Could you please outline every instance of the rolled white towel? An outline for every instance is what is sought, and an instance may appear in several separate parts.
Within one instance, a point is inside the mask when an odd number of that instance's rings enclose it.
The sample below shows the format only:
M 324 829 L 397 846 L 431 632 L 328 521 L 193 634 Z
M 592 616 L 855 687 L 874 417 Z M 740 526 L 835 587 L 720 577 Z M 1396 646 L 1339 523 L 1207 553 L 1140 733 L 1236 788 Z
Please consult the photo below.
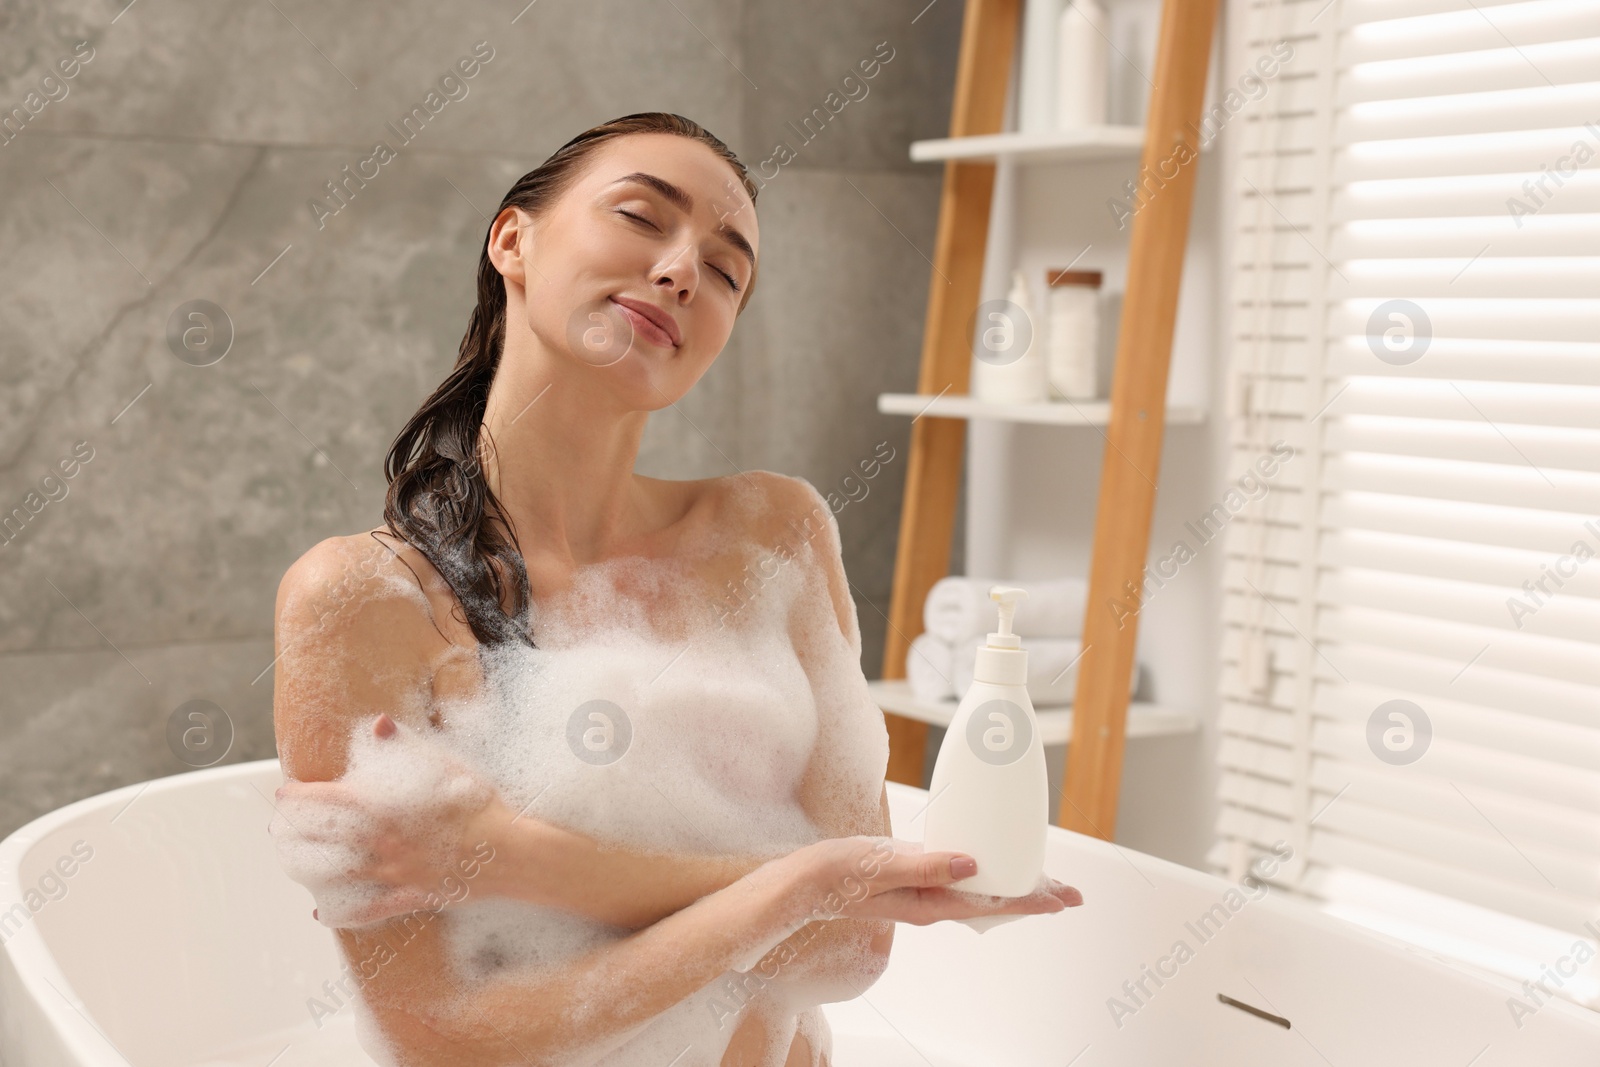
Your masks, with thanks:
M 1077 638 L 1045 638 L 1023 637 L 1022 648 L 1028 652 L 1028 675 L 1026 685 L 1030 700 L 1035 707 L 1070 706 L 1075 698 L 1081 641 Z M 955 697 L 963 697 L 972 683 L 977 649 L 986 642 L 986 637 L 972 637 L 954 649 L 952 679 Z M 1130 692 L 1137 691 L 1141 665 L 1136 660 L 1131 677 Z
M 924 606 L 924 629 L 955 648 L 970 637 L 985 635 L 996 628 L 999 609 L 988 593 L 995 584 L 1016 586 L 1027 590 L 1027 598 L 1018 603 L 1015 614 L 1015 632 L 1026 637 L 1049 638 L 1080 638 L 1087 600 L 1087 580 L 1081 578 L 1023 581 L 948 576 L 936 582 L 930 590 Z
M 924 632 L 913 639 L 906 660 L 906 678 L 915 696 L 920 700 L 938 701 L 954 697 L 952 665 L 955 651 L 952 646 L 931 634 Z

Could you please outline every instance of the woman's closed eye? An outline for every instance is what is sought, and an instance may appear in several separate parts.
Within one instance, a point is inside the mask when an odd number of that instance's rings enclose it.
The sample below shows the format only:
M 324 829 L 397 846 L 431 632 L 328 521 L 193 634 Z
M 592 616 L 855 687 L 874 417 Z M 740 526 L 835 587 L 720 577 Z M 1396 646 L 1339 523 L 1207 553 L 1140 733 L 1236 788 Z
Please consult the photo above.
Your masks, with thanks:
M 655 224 L 645 217 L 633 212 L 621 209 L 618 209 L 618 213 L 642 223 L 653 229 L 659 229 Z
M 650 220 L 636 213 L 622 209 L 618 209 L 618 213 L 636 221 L 655 230 L 660 231 L 658 227 Z M 740 292 L 740 286 L 734 277 L 726 271 L 719 267 L 712 267 L 723 278 L 735 293 Z

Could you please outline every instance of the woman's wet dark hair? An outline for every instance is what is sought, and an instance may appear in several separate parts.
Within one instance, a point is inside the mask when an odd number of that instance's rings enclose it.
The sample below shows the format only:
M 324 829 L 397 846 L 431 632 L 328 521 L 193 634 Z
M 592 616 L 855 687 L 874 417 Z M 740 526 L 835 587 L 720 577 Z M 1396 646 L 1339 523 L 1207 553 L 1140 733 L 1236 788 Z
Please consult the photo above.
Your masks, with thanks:
M 478 293 L 453 369 L 399 432 L 387 454 L 385 517 L 388 529 L 423 553 L 451 587 L 476 638 L 486 647 L 514 640 L 531 646 L 531 589 L 521 550 L 487 481 L 482 460 L 482 426 L 488 395 L 504 346 L 506 323 L 504 280 L 489 259 L 487 230 L 477 272 Z M 540 216 L 578 179 L 596 149 L 621 136 L 638 133 L 669 133 L 700 141 L 730 163 L 753 202 L 758 191 L 741 162 L 724 143 L 695 122 L 673 113 L 651 112 L 628 115 L 594 127 L 573 138 L 508 189 L 494 218 L 510 206 Z M 743 301 L 747 303 L 754 286 L 748 286 Z

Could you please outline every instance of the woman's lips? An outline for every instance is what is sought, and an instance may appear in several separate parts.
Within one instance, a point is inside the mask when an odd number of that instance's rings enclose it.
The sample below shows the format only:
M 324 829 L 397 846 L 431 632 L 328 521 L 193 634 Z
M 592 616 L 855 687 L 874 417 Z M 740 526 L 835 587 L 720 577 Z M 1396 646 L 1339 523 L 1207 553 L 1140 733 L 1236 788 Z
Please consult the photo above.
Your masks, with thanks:
M 659 346 L 670 348 L 675 347 L 670 336 L 659 326 L 642 314 L 612 299 L 613 304 L 619 308 L 634 328 L 636 335 L 641 335 L 647 340 Z

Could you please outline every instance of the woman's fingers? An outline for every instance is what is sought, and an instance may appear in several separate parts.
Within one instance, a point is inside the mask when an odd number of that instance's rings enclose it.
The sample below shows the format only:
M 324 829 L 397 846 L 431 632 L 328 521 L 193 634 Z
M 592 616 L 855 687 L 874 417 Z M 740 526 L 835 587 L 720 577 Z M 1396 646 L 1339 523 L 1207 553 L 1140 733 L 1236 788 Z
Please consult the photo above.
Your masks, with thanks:
M 267 829 L 274 838 L 298 839 L 322 847 L 343 843 L 362 844 L 371 836 L 372 819 L 365 807 L 341 782 L 290 782 L 278 790 L 273 817 Z
M 910 853 L 913 861 L 906 871 L 916 880 L 904 884 L 931 888 L 946 887 L 958 896 L 990 904 L 998 911 L 1022 911 L 1057 910 L 1056 904 L 1066 907 L 1080 906 L 1084 900 L 1079 891 L 1048 876 L 1041 876 L 1040 884 L 1032 893 L 1016 897 L 1005 897 L 963 891 L 958 883 L 978 873 L 975 858 L 964 853 L 949 851 Z
M 1051 913 L 1083 904 L 1082 895 L 1074 888 L 1044 875 L 1033 892 L 1013 898 L 963 891 L 960 883 L 978 873 L 975 858 L 956 851 L 924 851 L 919 844 L 890 838 L 858 837 L 839 842 L 845 847 L 841 855 L 836 855 L 830 877 L 837 882 L 847 872 L 858 874 L 867 887 L 865 896 L 856 896 L 851 912 L 858 917 L 884 918 L 920 924 L 947 919 L 960 919 L 991 915 L 1017 915 Z
M 950 851 L 927 852 L 915 843 L 892 838 L 851 838 L 854 853 L 852 867 L 880 892 L 907 887 L 923 887 L 944 885 L 969 877 L 976 872 L 976 860 L 968 854 Z
M 285 871 L 312 891 L 320 922 L 331 927 L 362 925 L 440 905 L 434 891 L 455 868 L 469 830 L 476 830 L 478 814 L 495 800 L 494 788 L 467 763 L 449 756 L 427 734 L 382 712 L 365 718 L 351 742 L 396 757 L 416 755 L 417 780 L 390 780 L 382 765 L 352 765 L 345 777 L 335 781 L 286 781 L 279 789 L 269 829 Z M 469 838 L 474 844 L 487 835 Z
M 1071 887 L 1063 886 L 1057 891 L 1041 889 L 1029 894 L 1015 897 L 1003 897 L 994 895 L 964 892 L 957 886 L 948 888 L 950 896 L 964 905 L 982 908 L 986 914 L 1025 914 L 1057 911 L 1082 904 L 1081 894 Z
M 372 901 L 368 906 L 360 910 L 354 920 L 357 925 L 365 925 L 387 919 L 399 917 L 410 914 L 425 907 L 428 903 L 426 895 L 409 889 L 402 888 L 393 891 Z
M 339 894 L 332 900 L 318 900 L 312 912 L 313 918 L 324 925 L 334 928 L 367 926 L 385 920 L 402 917 L 423 909 L 438 910 L 439 902 L 415 889 L 368 881 L 359 885 L 354 883 L 341 885 Z M 321 918 L 323 911 L 328 913 L 328 919 Z
M 1075 888 L 1043 874 L 1034 892 L 1016 897 L 1006 897 L 963 891 L 959 884 L 948 887 L 950 891 L 956 898 L 974 901 L 981 905 L 992 906 L 997 913 L 1012 912 L 1054 911 L 1066 907 L 1080 906 L 1083 902 L 1082 894 Z
M 870 900 L 871 917 L 886 918 L 918 925 L 947 920 L 957 920 L 982 916 L 1046 914 L 1064 910 L 1067 905 L 1058 897 L 1048 894 L 1032 894 L 1023 897 L 1009 898 L 969 893 L 948 886 L 898 889 Z
M 1067 906 L 1072 907 L 1083 905 L 1083 898 L 1081 892 L 1074 887 L 1052 880 L 1052 885 L 1047 889 Z

